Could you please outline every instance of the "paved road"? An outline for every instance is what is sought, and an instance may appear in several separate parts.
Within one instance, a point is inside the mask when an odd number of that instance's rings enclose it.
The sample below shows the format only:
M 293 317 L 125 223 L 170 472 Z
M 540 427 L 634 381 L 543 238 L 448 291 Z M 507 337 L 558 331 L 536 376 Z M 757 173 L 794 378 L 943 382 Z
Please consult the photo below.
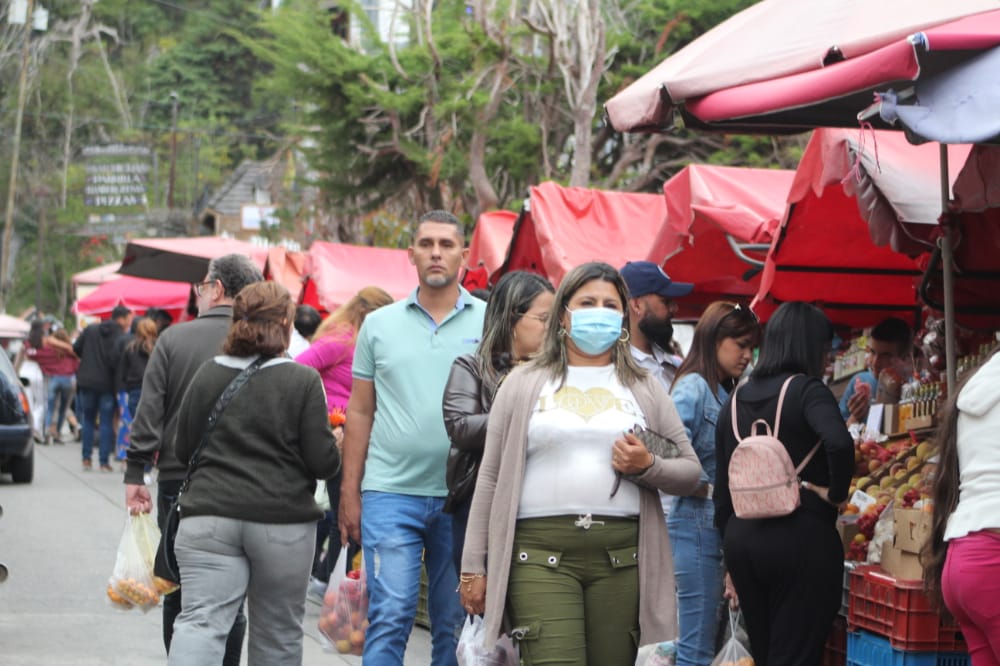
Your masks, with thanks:
M 125 519 L 122 474 L 80 470 L 79 443 L 36 448 L 35 481 L 29 485 L 12 485 L 9 476 L 0 477 L 0 505 L 4 509 L 0 525 L 0 561 L 10 569 L 10 578 L 0 586 L 0 659 L 4 666 L 161 666 L 166 663 L 161 636 L 161 614 L 159 608 L 144 614 L 136 610 L 125 612 L 112 608 L 104 593 Z M 361 658 L 324 652 L 317 636 L 318 605 L 307 603 L 304 660 L 305 666 L 359 666 Z M 430 640 L 428 631 L 416 627 L 408 643 L 406 666 L 424 666 L 430 663 Z

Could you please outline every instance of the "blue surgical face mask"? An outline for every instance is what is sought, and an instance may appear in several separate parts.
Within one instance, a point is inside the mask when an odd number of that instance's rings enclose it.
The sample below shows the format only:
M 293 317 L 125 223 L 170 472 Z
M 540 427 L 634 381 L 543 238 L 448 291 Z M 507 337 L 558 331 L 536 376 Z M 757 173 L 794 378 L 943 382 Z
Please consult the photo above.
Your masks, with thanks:
M 576 347 L 585 354 L 594 355 L 602 354 L 612 347 L 621 336 L 623 315 L 618 311 L 603 307 L 581 308 L 570 310 L 567 306 L 567 310 L 571 315 L 571 327 L 569 334 Z

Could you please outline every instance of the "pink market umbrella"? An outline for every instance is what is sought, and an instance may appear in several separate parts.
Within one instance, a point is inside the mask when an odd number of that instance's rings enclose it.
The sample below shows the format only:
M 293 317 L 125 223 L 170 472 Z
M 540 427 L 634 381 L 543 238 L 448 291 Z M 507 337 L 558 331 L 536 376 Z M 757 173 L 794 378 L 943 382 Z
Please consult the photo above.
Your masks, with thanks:
M 877 92 L 904 88 L 913 82 L 948 70 L 1000 44 L 1000 13 L 995 2 L 974 0 L 946 3 L 929 0 L 871 3 L 849 0 L 834 3 L 821 0 L 764 0 L 729 19 L 676 53 L 606 103 L 610 123 L 619 131 L 662 131 L 672 126 L 673 113 L 679 112 L 689 126 L 711 129 L 772 133 L 794 132 L 816 127 L 857 127 L 861 112 Z M 954 322 L 951 237 L 945 233 L 940 240 L 944 284 L 946 336 L 954 340 Z M 949 200 L 947 151 L 940 148 L 941 211 L 946 210 Z M 954 344 L 947 345 L 949 384 L 954 382 Z M 889 122 L 873 116 L 873 126 L 890 128 Z

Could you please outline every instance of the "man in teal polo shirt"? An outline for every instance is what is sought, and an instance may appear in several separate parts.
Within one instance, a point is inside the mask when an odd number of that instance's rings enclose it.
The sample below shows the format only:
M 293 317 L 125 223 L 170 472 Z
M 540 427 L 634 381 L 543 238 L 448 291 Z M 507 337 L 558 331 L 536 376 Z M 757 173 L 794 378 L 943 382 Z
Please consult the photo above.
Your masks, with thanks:
M 455 666 L 457 638 L 464 615 L 455 592 L 458 583 L 451 559 L 451 516 L 441 511 L 446 494 L 445 471 L 449 444 L 441 409 L 443 391 L 455 357 L 475 350 L 482 334 L 485 304 L 462 288 L 457 279 L 468 254 L 459 220 L 446 211 L 432 211 L 420 217 L 408 251 L 420 283 L 407 299 L 369 313 L 358 335 L 354 357 L 352 392 L 347 409 L 339 521 L 342 539 L 361 539 L 368 576 L 369 618 L 363 661 L 380 666 L 401 665 L 417 605 L 422 551 L 428 575 L 428 607 L 432 629 L 432 665 Z

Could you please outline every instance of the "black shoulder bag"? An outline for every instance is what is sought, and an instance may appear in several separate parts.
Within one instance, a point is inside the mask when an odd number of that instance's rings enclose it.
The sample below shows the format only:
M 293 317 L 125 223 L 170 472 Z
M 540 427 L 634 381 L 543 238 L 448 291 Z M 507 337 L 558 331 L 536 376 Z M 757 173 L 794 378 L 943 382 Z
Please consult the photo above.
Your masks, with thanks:
M 181 585 L 180 573 L 174 551 L 175 541 L 180 519 L 180 499 L 188 487 L 200 454 L 221 414 L 235 395 L 270 357 L 260 356 L 236 376 L 225 389 L 216 402 L 208 418 L 207 424 L 197 447 L 190 458 L 185 476 L 176 499 L 171 506 L 165 520 L 154 562 L 154 575 L 176 585 Z

